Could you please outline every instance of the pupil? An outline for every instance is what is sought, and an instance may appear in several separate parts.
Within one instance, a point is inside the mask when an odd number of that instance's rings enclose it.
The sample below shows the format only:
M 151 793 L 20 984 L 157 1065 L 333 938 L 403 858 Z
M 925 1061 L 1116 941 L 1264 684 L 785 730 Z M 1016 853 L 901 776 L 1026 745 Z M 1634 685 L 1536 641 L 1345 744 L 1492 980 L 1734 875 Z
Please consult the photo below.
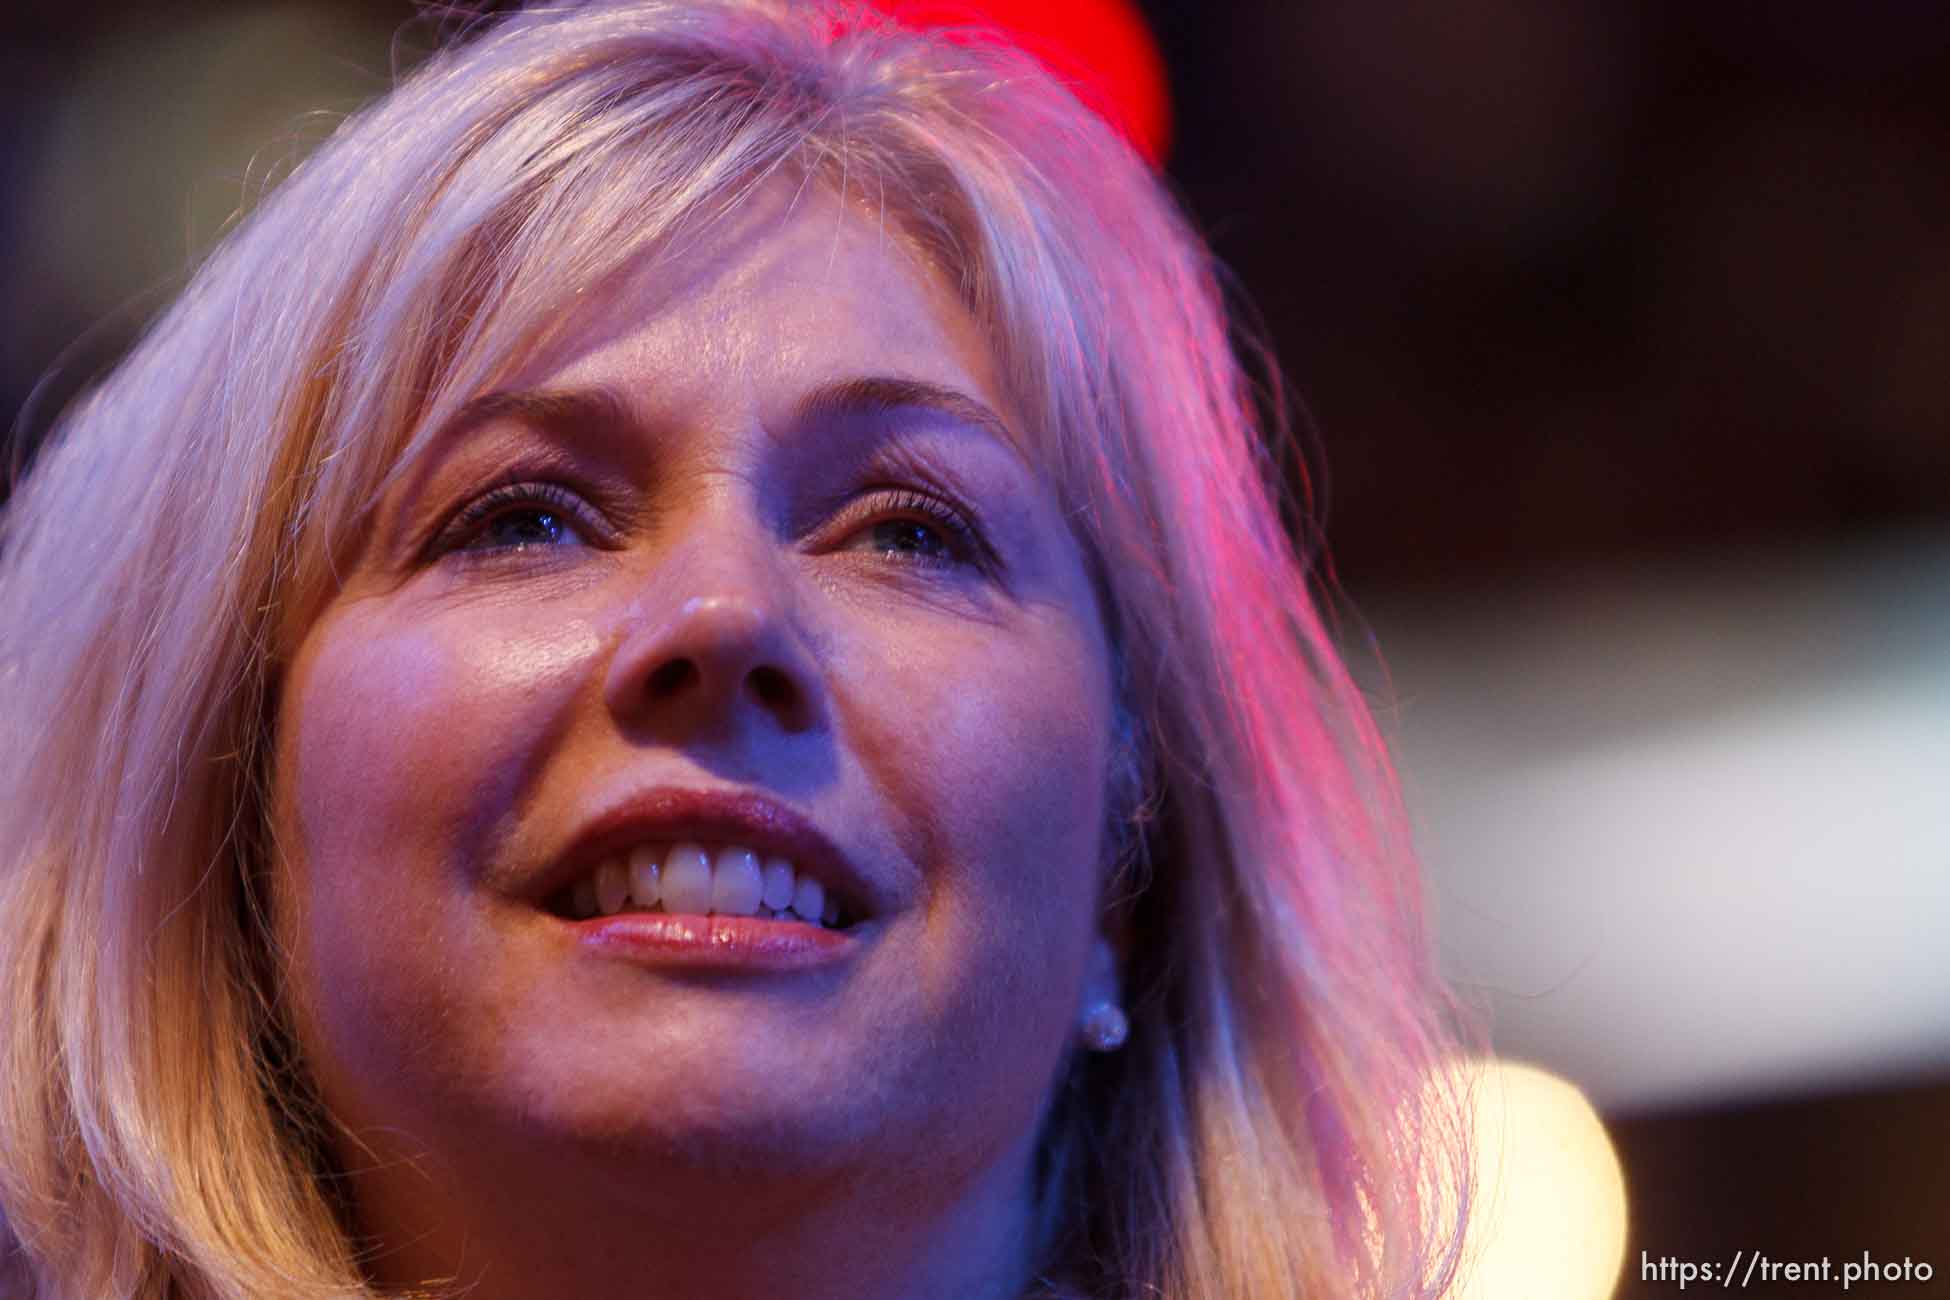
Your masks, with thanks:
M 492 524 L 490 531 L 496 545 L 514 547 L 554 542 L 560 539 L 563 527 L 557 516 L 548 511 L 528 510 L 503 515 Z
M 932 528 L 915 520 L 889 520 L 877 524 L 875 528 L 876 542 L 884 548 L 902 553 L 936 557 L 944 553 L 944 546 Z

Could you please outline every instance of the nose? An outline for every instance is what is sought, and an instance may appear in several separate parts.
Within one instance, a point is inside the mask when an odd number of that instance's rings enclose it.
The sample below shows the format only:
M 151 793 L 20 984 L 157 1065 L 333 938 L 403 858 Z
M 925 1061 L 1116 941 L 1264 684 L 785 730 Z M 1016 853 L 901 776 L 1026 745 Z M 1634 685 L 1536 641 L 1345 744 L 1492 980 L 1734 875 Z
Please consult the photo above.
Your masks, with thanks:
M 721 544 L 706 558 L 696 544 L 664 559 L 658 575 L 639 589 L 604 684 L 605 701 L 613 716 L 631 730 L 647 730 L 672 743 L 712 733 L 734 734 L 755 726 L 789 734 L 808 731 L 823 724 L 825 709 L 818 667 L 787 615 L 784 576 L 757 556 L 727 553 Z

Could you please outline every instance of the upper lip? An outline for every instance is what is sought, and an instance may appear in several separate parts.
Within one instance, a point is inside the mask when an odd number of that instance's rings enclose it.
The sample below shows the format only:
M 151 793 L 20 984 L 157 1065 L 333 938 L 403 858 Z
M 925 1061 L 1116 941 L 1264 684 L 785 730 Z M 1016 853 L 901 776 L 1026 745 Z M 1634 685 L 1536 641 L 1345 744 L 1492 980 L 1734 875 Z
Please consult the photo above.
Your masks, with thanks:
M 701 842 L 715 845 L 734 844 L 754 850 L 762 858 L 777 856 L 789 859 L 798 875 L 809 877 L 865 918 L 876 914 L 883 903 L 871 880 L 806 816 L 765 795 L 747 791 L 660 787 L 634 791 L 605 806 L 578 831 L 567 850 L 539 884 L 545 898 L 597 868 L 600 863 L 643 843 Z

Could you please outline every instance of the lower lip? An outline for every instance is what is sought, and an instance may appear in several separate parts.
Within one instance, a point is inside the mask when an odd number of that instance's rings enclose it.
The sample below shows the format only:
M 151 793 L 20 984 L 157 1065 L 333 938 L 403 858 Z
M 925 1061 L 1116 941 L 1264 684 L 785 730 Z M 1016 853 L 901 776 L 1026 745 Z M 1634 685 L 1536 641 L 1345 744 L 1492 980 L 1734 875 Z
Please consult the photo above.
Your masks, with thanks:
M 805 924 L 752 917 L 676 915 L 648 912 L 626 912 L 572 923 L 580 946 L 601 955 L 649 965 L 707 970 L 781 972 L 813 969 L 842 961 L 856 950 L 860 941 L 849 933 Z

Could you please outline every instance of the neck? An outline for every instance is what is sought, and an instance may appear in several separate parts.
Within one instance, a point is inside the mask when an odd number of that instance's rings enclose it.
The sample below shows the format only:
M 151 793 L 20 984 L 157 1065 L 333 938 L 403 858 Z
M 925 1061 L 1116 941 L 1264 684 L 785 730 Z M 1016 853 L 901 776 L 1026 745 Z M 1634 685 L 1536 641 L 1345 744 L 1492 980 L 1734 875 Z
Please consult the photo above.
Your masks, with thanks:
M 460 1179 L 392 1160 L 354 1180 L 362 1218 L 382 1244 L 371 1260 L 372 1279 L 384 1287 L 423 1295 L 443 1279 L 472 1300 L 510 1300 L 545 1295 L 642 1300 L 910 1300 L 948 1296 L 973 1300 L 1019 1300 L 1031 1275 L 1034 1240 L 1029 1145 L 967 1179 L 943 1178 L 941 1170 L 850 1169 L 781 1176 L 774 1171 L 684 1169 L 682 1176 L 654 1186 L 589 1161 L 542 1181 L 526 1169 L 473 1169 Z

